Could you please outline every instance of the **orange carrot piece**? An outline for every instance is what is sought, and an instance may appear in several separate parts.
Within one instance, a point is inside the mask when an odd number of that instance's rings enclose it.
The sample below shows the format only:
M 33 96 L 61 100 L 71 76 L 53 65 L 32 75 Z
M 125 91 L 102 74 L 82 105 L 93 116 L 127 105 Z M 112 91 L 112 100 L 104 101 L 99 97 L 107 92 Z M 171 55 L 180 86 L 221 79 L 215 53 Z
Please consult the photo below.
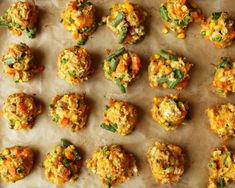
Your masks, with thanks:
M 12 167 L 9 169 L 9 173 L 13 175 L 16 175 L 16 168 L 15 167 Z
M 71 121 L 67 118 L 63 118 L 63 120 L 61 122 L 62 127 L 66 127 L 70 122 Z
M 24 111 L 25 110 L 27 109 L 27 105 L 23 102 L 22 101 L 19 105 L 20 110 Z
M 132 62 L 132 70 L 134 70 L 139 71 L 141 66 L 140 62 L 140 58 L 136 56 L 132 57 L 131 56 Z
M 125 64 L 122 62 L 120 62 L 117 67 L 116 70 L 118 72 L 124 72 L 126 68 Z

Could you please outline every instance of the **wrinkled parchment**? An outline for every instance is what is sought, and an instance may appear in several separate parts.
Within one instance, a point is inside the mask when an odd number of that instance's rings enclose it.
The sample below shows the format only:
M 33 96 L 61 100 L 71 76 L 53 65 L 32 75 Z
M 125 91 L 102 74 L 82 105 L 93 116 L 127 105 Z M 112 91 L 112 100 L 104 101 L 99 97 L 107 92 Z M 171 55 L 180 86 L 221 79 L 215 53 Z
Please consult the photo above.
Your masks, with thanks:
M 36 151 L 36 160 L 34 168 L 30 175 L 24 179 L 13 184 L 0 183 L 0 188 L 51 188 L 56 187 L 46 180 L 42 166 L 43 158 L 50 149 L 59 143 L 60 138 L 67 138 L 79 147 L 84 159 L 88 159 L 97 146 L 111 143 L 120 144 L 128 151 L 134 153 L 138 161 L 140 175 L 131 179 L 118 187 L 127 188 L 151 188 L 156 187 L 163 188 L 167 187 L 178 188 L 204 188 L 207 184 L 208 176 L 207 163 L 212 149 L 223 143 L 218 137 L 209 131 L 207 118 L 204 111 L 208 106 L 220 103 L 234 102 L 235 95 L 231 95 L 226 99 L 221 98 L 214 94 L 210 86 L 214 69 L 211 64 L 216 62 L 221 56 L 230 56 L 235 60 L 235 45 L 226 49 L 217 49 L 209 42 L 204 41 L 200 36 L 200 28 L 199 24 L 193 24 L 189 29 L 185 40 L 176 39 L 175 34 L 171 32 L 166 36 L 161 31 L 163 27 L 158 12 L 162 0 L 132 0 L 143 6 L 148 13 L 147 28 L 147 35 L 143 41 L 138 44 L 127 47 L 136 52 L 142 57 L 143 69 L 139 79 L 134 82 L 128 89 L 127 94 L 122 94 L 114 84 L 104 78 L 101 63 L 105 56 L 105 49 L 111 49 L 119 47 L 112 32 L 105 27 L 100 28 L 90 39 L 85 46 L 90 51 L 96 72 L 87 82 L 77 86 L 72 86 L 56 77 L 56 59 L 59 53 L 63 48 L 72 46 L 76 44 L 69 32 L 65 31 L 59 20 L 60 12 L 65 8 L 66 0 L 35 0 L 40 10 L 40 30 L 35 39 L 28 39 L 25 35 L 21 37 L 12 36 L 5 28 L 0 28 L 0 54 L 2 55 L 12 42 L 25 42 L 33 49 L 37 62 L 45 66 L 45 71 L 30 82 L 26 83 L 16 84 L 8 77 L 4 75 L 2 67 L 0 69 L 0 103 L 1 107 L 7 95 L 16 92 L 25 92 L 31 94 L 36 94 L 37 98 L 41 100 L 44 105 L 43 113 L 38 117 L 32 130 L 26 131 L 18 131 L 10 130 L 5 119 L 0 118 L 0 148 L 16 145 L 28 145 Z M 147 66 L 151 55 L 163 48 L 174 50 L 187 57 L 190 62 L 194 64 L 191 72 L 192 76 L 188 87 L 179 92 L 183 98 L 189 101 L 192 119 L 173 132 L 167 132 L 153 121 L 150 114 L 152 99 L 155 95 L 163 95 L 177 93 L 177 91 L 164 89 L 153 89 L 149 87 L 147 76 Z M 152 176 L 146 157 L 147 148 L 157 140 L 174 143 L 182 147 L 187 155 L 187 165 L 185 173 L 181 181 L 171 185 L 157 185 Z M 90 114 L 87 127 L 78 133 L 73 133 L 68 129 L 61 129 L 50 119 L 47 106 L 54 95 L 61 94 L 69 92 L 85 92 L 90 106 Z M 105 105 L 110 97 L 131 102 L 139 107 L 139 121 L 136 129 L 130 136 L 122 137 L 104 130 L 98 127 L 102 120 L 103 110 Z M 235 2 L 231 0 L 196 0 L 207 17 L 211 12 L 222 10 L 231 11 L 235 16 Z M 59 187 L 66 188 L 95 188 L 102 187 L 98 178 L 87 170 L 84 162 L 79 181 L 74 184 L 66 184 Z M 94 0 L 97 10 L 97 17 L 107 14 L 112 3 L 122 1 L 108 0 Z M 0 0 L 0 14 L 6 9 L 11 1 Z M 235 149 L 235 138 L 226 143 Z M 227 187 L 234 187 L 234 184 Z

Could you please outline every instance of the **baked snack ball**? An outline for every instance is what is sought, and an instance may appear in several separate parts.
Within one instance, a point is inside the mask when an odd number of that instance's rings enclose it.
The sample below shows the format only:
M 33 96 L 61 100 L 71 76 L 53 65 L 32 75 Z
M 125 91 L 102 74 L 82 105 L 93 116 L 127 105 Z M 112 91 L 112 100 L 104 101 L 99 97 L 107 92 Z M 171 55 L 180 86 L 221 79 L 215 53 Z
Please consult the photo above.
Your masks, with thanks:
M 153 145 L 153 146 L 149 148 L 147 155 L 148 161 L 150 165 L 153 175 L 157 183 L 162 184 L 168 184 L 173 183 L 179 181 L 183 174 L 184 173 L 185 159 L 183 152 L 181 148 L 175 145 L 171 144 L 165 144 L 157 142 Z
M 67 127 L 71 127 L 71 130 L 74 132 L 78 131 L 86 126 L 88 115 L 88 106 L 85 101 L 85 96 L 84 94 L 72 93 L 68 93 L 70 94 L 58 95 L 54 97 L 53 97 L 51 102 L 49 106 L 50 114 L 52 118 L 53 121 L 58 124 L 63 128 Z
M 117 145 L 109 145 L 107 146 L 102 146 L 97 149 L 93 154 L 91 159 L 87 160 L 87 168 L 93 172 L 95 174 L 101 179 L 102 183 L 108 187 L 110 187 L 118 185 L 124 182 L 128 179 L 134 176 L 138 176 L 138 170 L 136 165 L 136 161 L 133 155 L 126 152 L 121 146 Z
M 193 22 L 197 22 L 201 21 L 205 18 L 204 17 L 200 9 L 194 3 L 192 4 L 189 3 L 188 0 L 165 0 L 161 6 L 160 9 L 160 15 L 164 24 L 165 28 L 163 31 L 164 33 L 168 33 L 169 29 L 177 33 L 177 38 L 183 39 L 185 36 L 186 31 L 191 23 Z
M 231 93 L 235 92 L 235 62 L 230 59 L 231 58 L 226 57 L 222 57 L 218 63 L 217 64 L 215 68 L 214 76 L 213 80 L 212 85 L 220 96 L 225 97 L 226 97 L 228 93 L 233 92 Z
M 201 36 L 206 40 L 208 40 L 214 43 L 215 46 L 219 48 L 225 48 L 231 45 L 235 37 L 235 29 L 234 18 L 227 12 L 213 12 L 211 18 L 210 16 L 204 24 L 202 24 Z
M 127 0 L 125 0 L 124 3 L 118 4 L 113 4 L 111 9 L 110 10 L 110 14 L 106 19 L 106 23 L 107 27 L 111 29 L 117 36 L 117 39 L 118 43 L 125 44 L 132 44 L 136 43 L 142 39 L 145 35 L 145 28 L 144 24 L 147 13 L 138 5 L 134 3 L 132 3 Z
M 69 48 L 65 49 L 60 53 L 58 58 L 57 61 L 57 73 L 58 77 L 66 81 L 71 84 L 78 84 L 83 82 L 87 80 L 92 73 L 93 72 L 90 55 L 88 51 L 84 48 L 78 47 L 72 47 L 74 48 Z
M 31 2 L 32 1 L 18 1 L 14 3 L 13 2 L 10 6 L 0 18 L 0 26 L 6 26 L 10 31 L 12 33 L 19 36 L 23 34 L 21 33 L 26 33 L 29 38 L 34 38 L 36 34 L 37 28 L 36 29 L 37 15 L 38 13 L 36 5 Z
M 73 144 L 68 141 L 64 139 L 61 139 L 61 145 L 55 146 L 46 156 L 43 162 L 43 166 L 45 173 L 46 178 L 52 183 L 57 185 L 61 185 L 67 182 L 74 183 L 76 182 L 79 177 L 79 174 L 81 169 L 82 163 L 82 159 L 77 148 Z
M 36 64 L 35 61 L 32 51 L 25 43 L 17 43 L 19 44 L 14 43 L 16 44 L 11 44 L 7 51 L 5 52 L 0 60 L 3 66 L 4 70 L 5 73 L 11 77 L 16 82 L 26 82 L 31 80 L 37 74 L 43 71 L 44 67 Z
M 34 154 L 32 150 L 28 147 L 20 146 L 14 146 L 12 147 L 5 148 L 1 151 L 0 156 L 0 177 L 3 182 L 15 182 L 24 178 L 29 175 L 33 167 L 34 159 Z
M 122 93 L 125 93 L 127 88 L 129 84 L 133 82 L 138 75 L 139 75 L 141 67 L 141 61 L 139 57 L 136 53 L 129 51 L 122 47 L 110 53 L 108 57 L 104 60 L 103 68 L 105 76 L 107 79 L 113 81 L 120 89 Z
M 41 104 L 33 97 L 27 94 L 23 93 L 16 93 L 8 96 L 2 108 L 3 116 L 8 120 L 10 128 L 16 130 L 31 129 L 33 125 L 35 119 L 41 112 Z
M 187 117 L 189 109 L 187 102 L 184 101 L 179 98 L 179 95 L 169 95 L 171 96 L 158 97 L 154 97 L 153 100 L 153 105 L 151 111 L 153 119 L 161 126 L 166 130 L 169 131 L 174 130 L 179 126 L 182 124 L 182 123 Z
M 148 76 L 150 84 L 151 87 L 156 88 L 162 87 L 165 88 L 175 89 L 179 90 L 187 86 L 189 78 L 189 72 L 193 64 L 191 64 L 187 61 L 185 57 L 178 56 L 175 52 L 168 50 L 160 50 L 160 52 L 155 54 L 150 58 L 150 62 L 148 68 Z
M 97 26 L 95 18 L 95 8 L 91 2 L 86 0 L 71 0 L 71 1 L 67 3 L 66 8 L 61 14 L 61 21 L 67 31 L 71 32 L 73 37 L 77 40 L 79 45 L 81 45 L 85 44 L 89 37 L 96 30 Z
M 102 128 L 112 132 L 117 132 L 119 135 L 124 136 L 125 136 L 131 133 L 134 129 L 136 125 L 137 119 L 137 110 L 135 106 L 127 102 L 114 100 L 115 99 L 111 99 L 110 98 L 109 103 L 105 108 L 103 122 L 100 126 Z
M 208 165 L 209 171 L 209 175 L 208 188 L 215 188 L 224 187 L 230 183 L 235 180 L 235 175 L 234 177 L 235 171 L 235 154 L 228 149 L 226 145 L 222 145 L 221 147 L 217 148 L 213 151 L 212 151 L 210 160 Z
M 209 108 L 206 110 L 210 124 L 210 129 L 220 137 L 224 139 L 225 140 L 227 140 L 235 136 L 235 105 L 228 103 L 227 104 L 217 105 L 214 106 Z

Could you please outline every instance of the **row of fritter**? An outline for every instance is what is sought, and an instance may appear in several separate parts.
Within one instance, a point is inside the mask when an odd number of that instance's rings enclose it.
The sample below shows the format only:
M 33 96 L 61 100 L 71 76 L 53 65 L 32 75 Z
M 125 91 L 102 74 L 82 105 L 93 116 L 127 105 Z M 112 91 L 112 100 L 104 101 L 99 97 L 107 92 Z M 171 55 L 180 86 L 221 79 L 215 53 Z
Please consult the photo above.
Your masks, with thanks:
M 150 86 L 154 88 L 166 88 L 177 89 L 179 90 L 187 86 L 189 79 L 189 71 L 193 65 L 187 61 L 185 57 L 180 56 L 174 52 L 169 50 L 161 50 L 150 58 L 150 62 L 148 66 L 148 75 Z M 141 71 L 142 66 L 140 57 L 134 52 L 126 49 L 123 47 L 116 50 L 108 51 L 108 55 L 102 64 L 103 66 L 104 74 L 107 79 L 113 81 L 120 89 L 124 94 L 129 84 L 133 82 L 138 76 Z M 71 84 L 78 84 L 87 80 L 91 76 L 94 71 L 94 67 L 89 53 L 87 49 L 77 46 L 65 49 L 60 53 L 56 63 L 57 65 L 57 76 Z M 12 44 L 9 49 L 5 52 L 0 60 L 4 68 L 4 72 L 8 75 L 12 77 L 15 82 L 26 82 L 30 80 L 38 73 L 43 71 L 44 67 L 35 62 L 35 59 L 31 49 L 25 43 L 20 43 L 18 44 Z M 228 92 L 235 92 L 235 63 L 229 57 L 222 57 L 216 65 L 215 63 L 215 68 L 214 77 L 212 85 L 214 87 L 218 94 L 225 97 Z
M 134 155 L 126 151 L 119 145 L 107 145 L 103 146 L 100 146 L 93 154 L 90 159 L 86 160 L 86 167 L 99 177 L 105 187 L 110 188 L 125 182 L 129 178 L 139 175 L 139 169 Z M 83 159 L 77 147 L 65 139 L 61 139 L 61 145 L 55 146 L 46 156 L 43 162 L 43 166 L 46 178 L 52 183 L 57 185 L 61 185 L 67 182 L 74 183 L 78 180 L 82 166 Z M 156 182 L 159 184 L 168 184 L 178 182 L 184 173 L 186 162 L 186 158 L 183 150 L 179 146 L 172 144 L 166 144 L 158 142 L 155 142 L 155 144 L 149 148 L 146 154 L 151 170 Z M 34 161 L 34 151 L 30 147 L 24 146 L 12 146 L 14 147 L 4 148 L 0 154 L 0 178 L 5 182 L 15 182 L 24 178 L 29 175 L 33 167 Z M 208 188 L 212 188 L 223 187 L 234 180 L 235 166 L 235 153 L 232 153 L 224 144 L 220 148 L 216 148 L 211 154 L 211 157 L 208 165 L 209 171 L 209 175 Z
M 77 132 L 86 126 L 89 113 L 89 106 L 86 101 L 84 94 L 72 93 L 60 95 L 53 97 L 49 106 L 50 115 L 53 121 L 63 128 L 70 127 L 73 132 Z M 38 115 L 42 112 L 41 107 L 41 103 L 36 99 L 34 97 L 24 93 L 16 93 L 7 97 L 2 109 L 3 116 L 8 120 L 9 126 L 11 129 L 20 130 L 28 130 L 32 128 L 36 117 Z M 153 98 L 153 103 L 151 111 L 152 117 L 158 125 L 162 126 L 166 131 L 170 131 L 174 130 L 182 124 L 186 120 L 190 119 L 189 107 L 188 102 L 178 97 L 180 95 L 172 95 L 168 96 L 158 96 Z M 116 133 L 122 136 L 125 136 L 131 133 L 135 128 L 138 123 L 138 110 L 136 106 L 130 103 L 113 99 L 110 99 L 108 104 L 105 107 L 103 115 L 103 121 L 100 126 L 102 128 L 111 132 Z M 210 124 L 210 129 L 220 137 L 226 140 L 235 137 L 235 128 L 234 124 L 235 118 L 235 104 L 226 103 L 228 104 L 217 105 L 210 107 L 206 110 Z
M 73 37 L 77 40 L 80 45 L 85 44 L 89 36 L 93 34 L 96 31 L 97 27 L 106 24 L 117 36 L 118 43 L 125 44 L 133 44 L 143 39 L 146 33 L 145 24 L 147 16 L 147 12 L 137 4 L 125 0 L 124 3 L 117 4 L 113 4 L 110 10 L 110 15 L 104 17 L 98 22 L 96 18 L 95 7 L 92 3 L 86 0 L 71 0 L 67 5 L 65 9 L 61 14 L 61 22 L 64 26 L 66 30 L 72 33 Z M 185 38 L 185 34 L 188 27 L 192 22 L 200 22 L 202 27 L 201 35 L 204 39 L 212 41 L 218 48 L 224 48 L 231 45 L 235 36 L 235 31 L 234 18 L 226 12 L 213 12 L 211 17 L 205 20 L 205 17 L 195 3 L 190 3 L 186 0 L 166 0 L 159 8 L 159 13 L 165 27 L 162 32 L 166 33 L 171 30 L 177 33 L 177 37 L 181 39 Z M 35 36 L 37 28 L 36 26 L 38 15 L 38 9 L 36 5 L 28 1 L 24 2 L 20 1 L 11 5 L 0 19 L 0 25 L 8 27 L 12 34 L 21 35 L 24 31 L 31 38 Z

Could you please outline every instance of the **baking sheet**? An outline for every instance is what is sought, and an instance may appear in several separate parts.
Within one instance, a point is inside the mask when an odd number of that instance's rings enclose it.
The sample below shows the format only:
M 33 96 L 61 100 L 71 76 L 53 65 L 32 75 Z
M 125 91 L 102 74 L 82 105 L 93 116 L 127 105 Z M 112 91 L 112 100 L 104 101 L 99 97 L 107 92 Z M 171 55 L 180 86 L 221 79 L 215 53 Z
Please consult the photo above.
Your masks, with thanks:
M 128 48 L 138 53 L 142 57 L 143 69 L 141 76 L 128 89 L 127 94 L 122 94 L 114 84 L 104 78 L 101 64 L 105 56 L 105 49 L 111 49 L 119 47 L 112 32 L 105 27 L 99 28 L 97 32 L 90 38 L 85 46 L 90 51 L 96 72 L 87 82 L 77 86 L 72 86 L 56 77 L 56 60 L 59 53 L 63 48 L 70 47 L 76 44 L 69 32 L 65 31 L 58 17 L 68 1 L 64 0 L 35 0 L 40 10 L 40 30 L 35 39 L 29 39 L 25 36 L 17 37 L 12 35 L 4 28 L 0 28 L 0 54 L 3 54 L 11 42 L 24 42 L 32 48 L 39 64 L 45 65 L 45 71 L 28 83 L 15 84 L 9 77 L 4 75 L 2 67 L 0 67 L 0 107 L 8 95 L 17 92 L 24 92 L 36 95 L 44 105 L 43 113 L 38 117 L 32 130 L 26 131 L 15 131 L 8 128 L 6 120 L 0 117 L 0 148 L 16 145 L 27 145 L 33 148 L 37 154 L 35 165 L 30 175 L 24 179 L 13 184 L 0 183 L 1 188 L 50 188 L 57 187 L 46 180 L 42 166 L 42 161 L 51 148 L 59 143 L 60 138 L 66 138 L 79 147 L 83 154 L 84 159 L 89 159 L 97 146 L 108 144 L 120 144 L 128 151 L 134 154 L 138 160 L 139 176 L 132 178 L 118 187 L 123 188 L 150 188 L 155 187 L 164 188 L 168 187 L 177 188 L 201 188 L 206 187 L 208 176 L 207 163 L 212 149 L 224 142 L 208 130 L 208 122 L 204 111 L 208 106 L 220 103 L 234 102 L 235 95 L 231 95 L 226 99 L 221 98 L 212 92 L 210 85 L 213 73 L 213 67 L 210 63 L 214 63 L 222 56 L 229 56 L 235 59 L 235 44 L 231 47 L 224 49 L 217 49 L 209 42 L 204 41 L 200 36 L 200 26 L 194 23 L 189 29 L 185 40 L 176 39 L 175 34 L 171 32 L 166 36 L 161 31 L 163 27 L 158 12 L 162 0 L 131 0 L 142 5 L 148 13 L 147 28 L 147 35 L 143 41 L 135 45 L 129 45 Z M 188 87 L 179 92 L 167 89 L 153 89 L 149 87 L 147 76 L 147 66 L 149 62 L 149 56 L 161 49 L 171 49 L 187 57 L 190 62 L 194 64 L 191 72 L 192 76 Z M 187 157 L 187 165 L 185 173 L 180 182 L 170 185 L 156 185 L 147 162 L 146 156 L 147 148 L 157 140 L 177 144 L 183 148 Z M 90 114 L 87 127 L 78 133 L 73 133 L 68 129 L 62 129 L 51 121 L 47 107 L 52 97 L 58 94 L 63 94 L 69 92 L 82 92 L 86 93 L 90 108 Z M 174 94 L 180 92 L 181 97 L 189 101 L 192 119 L 173 132 L 166 132 L 152 120 L 150 113 L 152 98 L 156 95 Z M 139 121 L 136 129 L 130 136 L 122 137 L 104 130 L 98 127 L 102 120 L 103 110 L 105 105 L 110 97 L 131 102 L 139 107 Z M 224 10 L 229 11 L 235 15 L 235 2 L 231 0 L 196 0 L 206 16 L 210 15 L 214 11 Z M 102 187 L 98 177 L 88 171 L 84 162 L 79 180 L 74 184 L 65 183 L 61 188 L 95 188 Z M 111 0 L 92 0 L 97 9 L 97 16 L 107 15 L 112 3 L 123 1 Z M 0 14 L 14 1 L 0 0 Z M 226 143 L 235 149 L 235 138 Z M 235 183 L 227 187 L 234 187 Z

